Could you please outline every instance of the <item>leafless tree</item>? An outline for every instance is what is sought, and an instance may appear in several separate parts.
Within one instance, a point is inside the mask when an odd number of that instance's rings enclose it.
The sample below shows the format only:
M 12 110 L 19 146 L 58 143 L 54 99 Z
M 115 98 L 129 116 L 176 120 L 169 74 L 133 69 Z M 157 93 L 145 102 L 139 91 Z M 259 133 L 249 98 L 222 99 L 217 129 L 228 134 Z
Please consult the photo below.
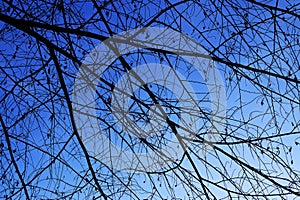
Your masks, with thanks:
M 161 0 L 155 1 L 106 1 L 56 0 L 52 1 L 2 0 L 0 4 L 1 36 L 0 55 L 0 135 L 1 173 L 0 198 L 6 199 L 191 199 L 295 199 L 300 196 L 299 124 L 300 112 L 299 101 L 300 65 L 299 61 L 300 47 L 300 2 L 287 0 L 252 0 L 232 1 L 228 0 L 178 1 Z M 174 160 L 173 164 L 155 172 L 125 171 L 116 170 L 88 151 L 76 126 L 72 101 L 75 80 L 84 59 L 98 44 L 119 33 L 141 27 L 160 27 L 177 31 L 191 38 L 203 47 L 214 61 L 214 66 L 219 70 L 225 85 L 227 98 L 226 117 L 220 132 L 205 154 L 203 152 L 211 117 L 210 96 L 204 79 L 189 62 L 172 52 L 151 48 L 142 48 L 118 57 L 99 78 L 96 95 L 97 119 L 103 133 L 116 145 L 125 151 L 144 152 L 154 148 L 163 148 L 171 137 L 180 137 L 178 124 L 185 111 L 174 92 L 157 84 L 143 84 L 129 97 L 129 117 L 141 127 L 149 124 L 150 108 L 157 104 L 165 113 L 165 126 L 155 135 L 146 139 L 130 134 L 118 126 L 112 116 L 112 93 L 118 81 L 123 75 L 145 63 L 158 63 L 169 66 L 182 74 L 194 89 L 199 109 L 199 130 L 193 133 L 193 138 L 179 138 L 189 145 L 181 159 Z

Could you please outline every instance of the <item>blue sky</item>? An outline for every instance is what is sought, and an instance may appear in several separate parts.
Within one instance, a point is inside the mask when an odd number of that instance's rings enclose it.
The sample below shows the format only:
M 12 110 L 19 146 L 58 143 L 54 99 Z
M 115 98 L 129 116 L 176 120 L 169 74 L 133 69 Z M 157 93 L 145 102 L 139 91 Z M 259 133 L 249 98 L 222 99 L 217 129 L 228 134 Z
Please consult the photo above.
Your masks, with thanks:
M 20 31 L 7 29 L 1 34 L 0 111 L 11 136 L 11 143 L 16 152 L 17 163 L 24 176 L 26 182 L 37 176 L 31 184 L 38 187 L 34 189 L 29 189 L 31 194 L 43 199 L 59 197 L 71 193 L 74 189 L 79 190 L 72 197 L 73 199 L 88 198 L 99 195 L 94 189 L 94 185 L 84 157 L 77 140 L 72 134 L 70 119 L 56 71 L 46 46 Z M 269 11 L 246 1 L 224 1 L 222 6 L 220 1 L 188 2 L 180 4 L 160 15 L 151 23 L 152 18 L 170 5 L 170 1 L 152 2 L 136 1 L 132 2 L 121 1 L 112 3 L 97 2 L 99 6 L 103 5 L 103 13 L 113 34 L 149 25 L 153 27 L 171 27 L 194 39 L 215 57 L 285 76 L 299 79 L 299 18 L 278 11 L 276 21 Z M 219 69 L 226 87 L 227 99 L 227 109 L 226 142 L 236 141 L 236 137 L 247 139 L 272 136 L 293 131 L 299 133 L 299 86 L 295 83 L 237 67 L 230 67 L 215 61 L 215 66 Z M 133 192 L 124 193 L 120 192 L 130 177 L 131 189 L 141 198 L 150 198 L 151 192 L 158 198 L 188 198 L 186 191 L 191 195 L 196 195 L 196 187 L 201 189 L 200 183 L 191 178 L 195 173 L 186 176 L 180 168 L 164 175 L 152 175 L 130 172 L 116 172 L 117 176 L 113 176 L 111 171 L 101 161 L 91 160 L 106 194 L 118 192 L 113 198 L 121 197 L 128 200 Z M 263 140 L 260 147 L 243 144 L 229 146 L 218 144 L 219 147 L 255 167 L 272 173 L 278 177 L 289 177 L 290 173 L 284 166 L 275 164 L 280 162 L 266 157 L 273 152 L 279 152 L 278 158 L 285 160 L 296 174 L 300 172 L 299 145 L 295 145 L 295 140 L 300 143 L 299 134 L 274 138 L 270 140 Z M 219 198 L 228 194 L 207 182 L 223 180 L 216 169 L 226 172 L 228 176 L 246 191 L 253 193 L 272 193 L 272 183 L 269 189 L 256 187 L 251 188 L 251 184 L 260 185 L 253 180 L 244 178 L 252 175 L 221 153 L 210 149 L 207 155 L 203 157 L 202 146 L 195 144 L 193 148 L 197 154 L 191 154 L 197 168 L 206 180 L 207 187 Z M 210 111 L 208 90 L 201 75 L 181 58 L 173 55 L 168 55 L 168 61 L 163 54 L 154 54 L 149 50 L 132 52 L 132 54 L 123 56 L 133 68 L 146 63 L 153 62 L 170 65 L 184 75 L 197 93 L 200 108 Z M 66 28 L 77 28 L 78 20 L 87 24 L 79 29 L 110 37 L 107 27 L 100 19 L 93 4 L 78 2 L 71 5 L 71 1 L 65 1 L 65 8 L 74 11 L 66 16 L 70 23 Z M 35 29 L 43 36 L 67 51 L 72 52 L 81 62 L 101 41 L 95 39 L 71 34 L 72 48 L 65 34 L 58 34 L 48 30 Z M 11 159 L 7 150 L 3 130 L 1 126 L 1 142 L 5 145 L 1 158 L 1 178 L 4 182 L 0 188 L 2 194 L 11 195 L 9 188 L 15 188 L 14 192 L 21 187 L 13 168 L 6 162 Z M 29 6 L 24 4 L 24 10 L 35 8 L 38 16 L 42 19 L 41 23 L 49 23 L 47 16 L 54 12 L 55 24 L 65 27 L 61 12 L 51 9 L 51 5 L 37 1 Z M 57 54 L 64 73 L 64 77 L 71 97 L 76 74 L 80 66 L 62 55 Z M 121 61 L 117 60 L 101 77 L 115 84 L 123 74 Z M 151 90 L 157 94 L 164 94 L 163 98 L 178 100 L 171 91 L 154 85 Z M 98 111 L 99 116 L 104 116 L 107 123 L 99 122 L 104 128 L 114 123 L 108 110 Z M 122 141 L 113 129 L 108 128 L 103 132 L 111 137 L 112 141 L 121 146 Z M 98 91 L 106 101 L 111 95 L 106 86 L 102 89 L 100 80 Z M 278 7 L 283 8 L 292 6 L 288 1 L 278 0 Z M 136 95 L 145 101 L 149 100 L 145 93 L 136 91 Z M 192 170 L 191 164 L 184 158 L 182 166 L 188 170 Z M 20 19 L 16 11 L 11 10 L 3 13 Z M 205 120 L 200 122 L 204 132 L 209 123 Z M 262 187 L 268 185 L 263 183 L 262 177 L 257 177 Z M 276 1 L 267 1 L 267 5 L 276 6 Z M 14 198 L 22 198 L 23 192 L 17 193 Z M 59 159 L 52 163 L 51 160 L 59 153 Z M 191 181 L 195 188 L 190 187 L 184 181 Z M 99 107 L 108 109 L 100 100 Z M 281 184 L 289 184 L 284 180 L 276 180 Z M 153 193 L 153 185 L 157 186 L 157 192 Z M 21 80 L 13 91 L 9 93 L 19 80 Z M 137 103 L 132 110 L 139 111 Z M 229 188 L 234 188 L 228 183 L 223 183 Z M 115 8 L 120 12 L 119 16 L 114 12 Z M 128 134 L 123 132 L 124 137 L 128 139 Z M 6 26 L 1 21 L 1 27 Z

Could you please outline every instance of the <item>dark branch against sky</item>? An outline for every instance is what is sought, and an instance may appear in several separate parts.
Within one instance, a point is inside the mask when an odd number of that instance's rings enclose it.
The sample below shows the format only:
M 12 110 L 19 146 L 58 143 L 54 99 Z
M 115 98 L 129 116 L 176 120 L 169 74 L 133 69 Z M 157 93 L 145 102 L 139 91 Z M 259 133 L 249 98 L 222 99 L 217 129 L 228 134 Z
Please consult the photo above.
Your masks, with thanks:
M 152 1 L 93 1 L 58 0 L 54 1 L 2 0 L 0 4 L 0 151 L 1 158 L 0 173 L 0 199 L 211 199 L 232 199 L 236 198 L 251 199 L 294 199 L 299 196 L 300 186 L 299 134 L 300 98 L 299 90 L 300 74 L 299 56 L 300 52 L 300 2 L 285 0 L 256 0 Z M 123 166 L 131 168 L 125 170 L 118 167 Z

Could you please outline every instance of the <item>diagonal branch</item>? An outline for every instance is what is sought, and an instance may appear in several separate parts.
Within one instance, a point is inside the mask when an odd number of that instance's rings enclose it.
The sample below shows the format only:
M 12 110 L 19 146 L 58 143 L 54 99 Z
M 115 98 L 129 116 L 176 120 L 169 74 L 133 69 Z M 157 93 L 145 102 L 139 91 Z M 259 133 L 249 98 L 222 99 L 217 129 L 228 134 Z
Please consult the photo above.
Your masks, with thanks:
M 27 184 L 25 182 L 20 171 L 16 162 L 14 158 L 10 141 L 10 137 L 7 129 L 3 119 L 1 114 L 0 117 L 0 122 L 3 129 L 8 147 L 9 155 L 10 153 L 11 160 L 15 168 L 17 174 L 20 180 L 26 196 L 27 197 L 25 198 L 29 200 L 30 198 L 29 199 L 29 194 L 26 187 Z

